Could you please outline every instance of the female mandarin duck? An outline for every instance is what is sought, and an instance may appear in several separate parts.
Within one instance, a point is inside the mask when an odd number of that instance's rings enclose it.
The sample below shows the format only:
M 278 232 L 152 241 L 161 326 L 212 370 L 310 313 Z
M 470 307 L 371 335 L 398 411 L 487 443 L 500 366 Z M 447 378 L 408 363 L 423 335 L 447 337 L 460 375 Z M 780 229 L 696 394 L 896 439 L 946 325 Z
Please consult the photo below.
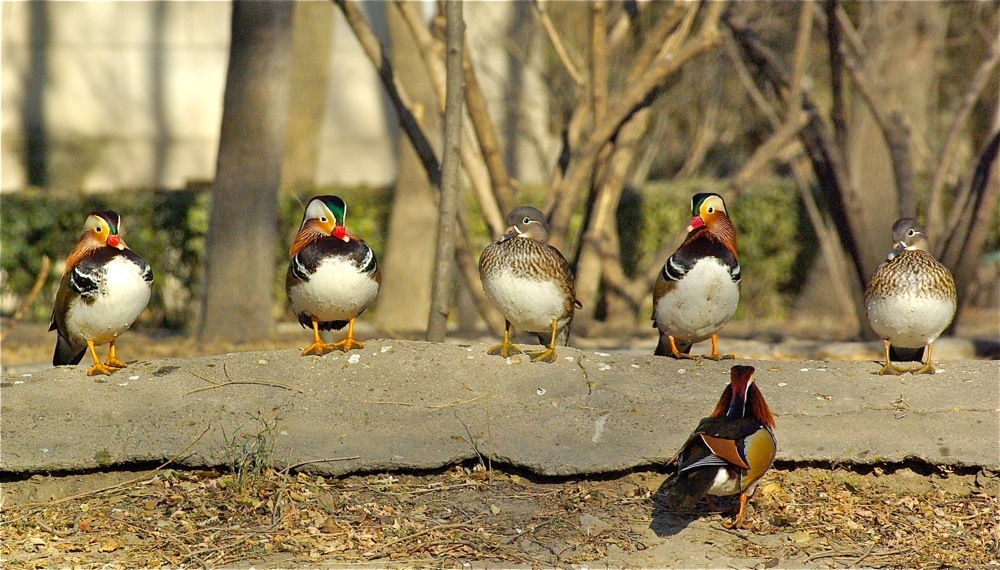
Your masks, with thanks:
M 153 275 L 150 266 L 127 246 L 120 236 L 121 222 L 119 214 L 109 209 L 91 212 L 85 221 L 83 234 L 67 259 L 51 318 L 49 330 L 56 330 L 58 335 L 52 365 L 78 364 L 89 349 L 94 362 L 87 375 L 108 374 L 127 365 L 116 357 L 116 339 L 132 325 L 148 304 L 152 289 Z M 110 343 L 107 359 L 102 365 L 94 346 Z
M 375 254 L 366 243 L 349 232 L 345 226 L 346 204 L 339 196 L 326 195 L 312 198 L 306 207 L 302 222 L 289 252 L 291 260 L 286 279 L 286 291 L 293 310 L 303 327 L 312 327 L 315 341 L 301 353 L 321 355 L 335 349 L 346 351 L 364 346 L 353 337 L 354 320 L 378 297 L 381 276 Z M 346 324 L 348 328 L 346 339 L 331 345 L 324 343 L 321 339 L 319 330 L 341 330 Z
M 506 218 L 507 232 L 496 242 L 488 246 L 481 255 L 479 269 L 484 291 L 489 301 L 505 318 L 504 342 L 489 349 L 488 354 L 506 357 L 521 352 L 510 340 L 510 329 L 512 325 L 524 331 L 537 333 L 540 343 L 547 346 L 544 350 L 527 352 L 533 361 L 554 362 L 556 358 L 556 343 L 559 338 L 564 345 L 568 343 L 569 329 L 576 308 L 582 307 L 575 297 L 573 276 L 566 260 L 557 249 L 547 244 L 549 233 L 548 224 L 542 212 L 533 207 L 521 206 L 512 210 Z
M 692 344 L 710 338 L 712 345 L 711 359 L 732 358 L 732 355 L 719 356 L 717 344 L 717 333 L 734 315 L 739 300 L 741 271 L 737 256 L 736 235 L 722 197 L 713 193 L 700 193 L 692 196 L 692 216 L 686 239 L 667 261 L 659 275 L 654 290 L 652 319 L 661 336 L 654 354 L 679 358 L 696 358 L 689 354 Z
M 931 357 L 934 342 L 951 322 L 956 312 L 957 300 L 955 282 L 949 270 L 928 251 L 928 240 L 918 222 L 912 218 L 901 218 L 892 226 L 892 233 L 894 245 L 887 258 L 875 271 L 865 293 L 865 305 L 869 322 L 872 328 L 883 340 L 885 352 L 885 364 L 878 374 L 900 374 L 908 371 L 916 373 L 934 373 Z M 890 360 L 890 345 L 901 348 L 920 349 L 926 347 L 922 366 L 909 370 L 895 367 Z
M 743 514 L 748 496 L 752 496 L 760 479 L 773 463 L 776 453 L 776 441 L 773 434 L 774 418 L 754 380 L 755 368 L 748 366 L 734 366 L 731 370 L 731 379 L 712 414 L 701 421 L 677 454 L 667 464 L 673 471 L 657 492 L 655 499 L 660 505 L 671 508 L 687 509 L 710 494 L 718 496 L 739 494 L 738 512 L 730 528 L 743 526 Z

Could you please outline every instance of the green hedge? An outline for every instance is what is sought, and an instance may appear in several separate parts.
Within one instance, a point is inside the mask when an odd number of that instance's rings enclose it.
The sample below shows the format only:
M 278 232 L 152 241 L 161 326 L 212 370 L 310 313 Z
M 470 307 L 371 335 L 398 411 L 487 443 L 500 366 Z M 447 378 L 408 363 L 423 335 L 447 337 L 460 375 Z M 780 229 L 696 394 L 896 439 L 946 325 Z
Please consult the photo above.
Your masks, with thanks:
M 41 321 L 48 320 L 65 259 L 77 241 L 87 214 L 96 209 L 115 209 L 122 217 L 122 238 L 153 267 L 155 284 L 149 308 L 141 318 L 151 326 L 183 328 L 194 318 L 200 295 L 200 284 L 210 201 L 210 190 L 191 190 L 146 192 L 122 192 L 81 196 L 55 196 L 34 190 L 5 194 L 0 212 L 0 267 L 3 271 L 2 293 L 6 297 L 27 295 L 41 270 L 43 256 L 48 256 L 53 264 L 45 289 L 37 298 L 26 318 Z M 377 254 L 382 251 L 389 209 L 388 190 L 357 187 L 323 189 L 342 196 L 350 204 L 348 224 L 353 231 L 371 243 Z M 275 277 L 276 311 L 284 311 L 284 273 L 287 267 L 287 252 L 301 219 L 304 204 L 313 194 L 283 193 L 279 203 L 279 237 L 276 255 L 278 270 Z M 14 310 L 7 305 L 5 312 Z
M 782 318 L 786 315 L 795 295 L 799 290 L 816 248 L 815 237 L 804 216 L 794 185 L 788 180 L 774 179 L 756 184 L 740 195 L 727 201 L 727 208 L 737 232 L 738 253 L 742 271 L 741 296 L 736 318 Z M 692 195 L 701 192 L 725 193 L 725 183 L 714 179 L 691 178 L 681 181 L 650 184 L 640 190 L 625 192 L 618 213 L 619 230 L 623 247 L 622 258 L 626 273 L 633 276 L 647 270 L 640 263 L 651 258 L 665 244 L 681 239 L 690 220 L 690 200 Z M 647 301 L 649 312 L 652 298 Z
M 6 298 L 23 296 L 29 291 L 41 268 L 43 255 L 54 262 L 46 287 L 36 300 L 27 318 L 47 321 L 65 258 L 78 238 L 87 212 L 108 207 L 121 213 L 123 239 L 153 267 L 156 283 L 149 310 L 141 317 L 147 325 L 174 328 L 189 327 L 197 309 L 208 216 L 209 190 L 126 192 L 63 198 L 32 190 L 4 195 L 0 216 L 0 266 L 4 273 L 2 292 Z M 737 232 L 743 280 L 740 308 L 737 317 L 750 315 L 776 317 L 784 315 L 801 281 L 816 242 L 803 219 L 794 187 L 785 181 L 778 180 L 757 185 L 728 204 Z M 690 196 L 697 192 L 723 190 L 720 182 L 707 179 L 693 179 L 678 182 L 660 183 L 625 192 L 618 214 L 624 268 L 631 276 L 646 270 L 642 261 L 651 257 L 664 243 L 678 239 L 689 221 Z M 359 187 L 284 191 L 279 203 L 279 234 L 275 283 L 275 315 L 287 316 L 283 288 L 289 247 L 302 216 L 305 201 L 317 193 L 336 193 L 349 203 L 348 226 L 370 243 L 378 256 L 383 257 L 392 194 L 386 189 Z M 474 198 L 467 194 L 472 247 L 476 256 L 493 238 L 477 214 Z M 541 206 L 546 196 L 544 187 L 525 187 L 520 190 L 520 203 Z M 581 212 L 571 222 L 573 232 L 582 222 Z

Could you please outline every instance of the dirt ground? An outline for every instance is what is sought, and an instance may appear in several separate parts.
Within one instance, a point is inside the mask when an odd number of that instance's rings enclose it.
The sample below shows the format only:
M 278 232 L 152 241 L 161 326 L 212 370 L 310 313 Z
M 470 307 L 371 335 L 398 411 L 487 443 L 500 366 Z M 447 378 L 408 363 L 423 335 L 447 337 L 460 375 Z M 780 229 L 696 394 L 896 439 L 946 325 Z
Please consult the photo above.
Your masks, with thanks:
M 647 470 L 604 479 L 543 481 L 495 470 L 457 466 L 444 472 L 428 474 L 375 474 L 330 480 L 304 473 L 286 474 L 267 469 L 229 473 L 164 470 L 41 477 L 3 483 L 3 508 L 0 517 L 0 562 L 7 568 L 86 567 L 302 567 L 355 565 L 445 567 L 700 567 L 991 567 L 1000 565 L 1000 478 L 995 474 L 916 473 L 904 467 L 888 473 L 876 468 L 865 474 L 843 469 L 791 468 L 771 470 L 751 501 L 750 530 L 728 530 L 721 524 L 731 516 L 700 504 L 692 512 L 668 513 L 655 507 L 655 493 L 665 476 Z M 732 508 L 733 502 L 716 504 L 717 509 Z
M 32 476 L 0 483 L 0 566 L 7 568 L 91 567 L 114 568 L 153 567 L 551 567 L 1000 567 L 1000 474 L 985 471 L 956 473 L 924 465 L 871 467 L 783 465 L 767 473 L 750 505 L 749 530 L 726 530 L 733 500 L 717 502 L 718 512 L 701 503 L 692 512 L 668 513 L 655 507 L 655 493 L 665 476 L 649 470 L 600 478 L 554 480 L 474 466 L 455 466 L 444 472 L 412 474 L 385 473 L 326 479 L 305 473 L 278 473 L 262 462 L 240 465 L 232 472 L 173 470 L 168 466 L 151 471 Z M 143 358 L 197 355 L 247 349 L 239 346 L 202 346 L 180 334 L 132 331 L 119 344 L 119 354 L 141 353 Z M 6 370 L 48 361 L 54 337 L 43 325 L 22 323 L 4 330 L 3 363 Z M 274 344 L 252 349 L 302 347 L 309 332 L 287 327 Z

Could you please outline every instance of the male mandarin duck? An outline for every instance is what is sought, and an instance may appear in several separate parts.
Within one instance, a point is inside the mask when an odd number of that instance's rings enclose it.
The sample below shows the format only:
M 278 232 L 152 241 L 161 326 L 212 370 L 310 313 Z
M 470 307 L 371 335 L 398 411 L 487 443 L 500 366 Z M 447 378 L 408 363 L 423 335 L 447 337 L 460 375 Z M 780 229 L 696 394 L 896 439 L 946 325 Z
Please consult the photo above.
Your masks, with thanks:
M 655 501 L 666 508 L 688 509 L 704 497 L 707 501 L 709 495 L 721 496 L 739 494 L 739 507 L 733 523 L 726 528 L 742 527 L 744 510 L 748 497 L 752 496 L 758 482 L 774 461 L 777 446 L 773 431 L 775 425 L 772 413 L 754 381 L 754 367 L 732 366 L 730 382 L 711 415 L 701 421 L 679 451 L 666 465 L 673 470 L 657 492 Z
M 108 374 L 127 365 L 116 357 L 116 338 L 129 328 L 146 307 L 151 295 L 153 276 L 150 266 L 138 255 L 128 248 L 120 236 L 121 222 L 119 214 L 108 209 L 91 212 L 85 221 L 83 234 L 67 259 L 48 329 L 57 331 L 57 341 L 53 357 L 53 366 L 79 363 L 88 349 L 94 362 L 87 375 Z M 94 346 L 111 343 L 106 361 L 102 365 Z
M 935 373 L 931 362 L 933 343 L 950 324 L 956 312 L 957 298 L 955 282 L 949 270 L 928 251 L 928 239 L 916 219 L 902 217 L 892 227 L 893 248 L 886 259 L 875 271 L 865 293 L 865 305 L 869 322 L 872 328 L 883 340 L 885 352 L 885 364 L 878 374 Z M 926 347 L 922 366 L 909 370 L 893 366 L 890 357 L 890 346 L 897 348 L 921 349 Z
M 485 294 L 491 303 L 505 317 L 505 329 L 502 343 L 491 348 L 487 354 L 505 356 L 522 352 L 510 341 L 510 329 L 512 325 L 522 330 L 535 333 L 546 349 L 526 352 L 533 361 L 555 362 L 557 338 L 564 344 L 568 343 L 570 325 L 575 309 L 583 306 L 575 299 L 574 281 L 569 265 L 559 250 L 548 244 L 549 228 L 544 214 L 534 207 L 522 206 L 512 210 L 506 218 L 507 230 L 499 240 L 485 248 L 480 259 L 479 270 Z
M 692 216 L 685 241 L 668 259 L 658 277 L 653 294 L 653 321 L 660 334 L 659 342 L 654 354 L 679 358 L 696 358 L 689 354 L 692 344 L 710 338 L 712 345 L 711 359 L 732 358 L 732 355 L 719 356 L 717 332 L 734 316 L 739 301 L 741 272 L 737 257 L 736 234 L 722 197 L 713 193 L 697 193 L 692 198 Z
M 315 341 L 302 352 L 302 356 L 310 354 L 322 355 L 334 349 L 346 351 L 364 346 L 353 337 L 354 320 L 377 298 L 380 287 L 381 276 L 375 254 L 367 243 L 353 235 L 345 226 L 346 204 L 339 196 L 325 195 L 312 198 L 307 205 L 302 222 L 289 252 L 291 260 L 286 278 L 286 290 L 292 309 L 303 327 L 312 327 Z M 348 329 L 346 338 L 332 345 L 323 343 L 319 330 L 341 330 L 346 324 Z

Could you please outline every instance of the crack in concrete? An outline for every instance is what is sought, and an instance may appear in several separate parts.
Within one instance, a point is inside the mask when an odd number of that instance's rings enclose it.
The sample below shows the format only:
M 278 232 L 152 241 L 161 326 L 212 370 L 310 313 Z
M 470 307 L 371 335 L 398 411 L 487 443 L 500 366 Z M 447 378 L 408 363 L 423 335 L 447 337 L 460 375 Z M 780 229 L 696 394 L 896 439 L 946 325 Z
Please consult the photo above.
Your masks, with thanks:
M 589 377 L 583 363 L 584 355 L 581 353 L 580 357 L 576 362 L 582 373 L 587 387 L 587 396 L 589 397 L 593 395 L 593 389 L 594 385 L 590 382 Z
M 893 408 L 863 408 L 856 410 L 849 410 L 831 411 L 830 413 L 822 414 L 794 413 L 783 413 L 778 417 L 787 418 L 791 417 L 804 418 L 823 418 L 841 415 L 862 413 L 867 412 L 893 412 L 908 415 L 921 415 L 944 414 L 964 412 L 985 413 L 989 413 L 994 414 L 1000 412 L 1000 410 L 990 409 L 976 409 L 962 408 L 958 410 L 953 409 L 941 410 L 900 410 Z

